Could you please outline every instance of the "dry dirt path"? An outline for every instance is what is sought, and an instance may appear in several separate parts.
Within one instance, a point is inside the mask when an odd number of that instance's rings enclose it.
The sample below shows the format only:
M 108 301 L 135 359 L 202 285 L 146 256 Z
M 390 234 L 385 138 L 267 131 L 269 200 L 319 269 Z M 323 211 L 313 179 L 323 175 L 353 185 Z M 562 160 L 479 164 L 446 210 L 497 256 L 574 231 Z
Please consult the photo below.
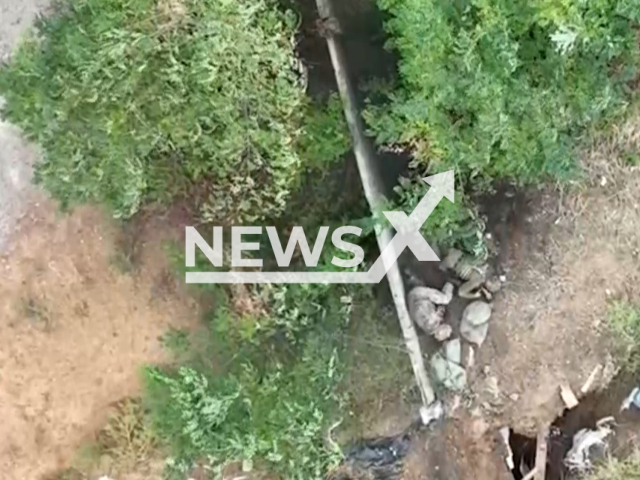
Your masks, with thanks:
M 0 418 L 4 419 L 0 433 L 0 479 L 35 479 L 69 465 L 78 449 L 104 423 L 110 404 L 139 391 L 139 373 L 143 364 L 166 361 L 168 355 L 159 338 L 170 328 L 187 328 L 193 326 L 198 315 L 198 308 L 166 268 L 165 253 L 158 242 L 144 245 L 136 274 L 122 274 L 114 260 L 119 232 L 102 213 L 92 208 L 80 209 L 70 216 L 60 216 L 49 203 L 37 207 L 29 205 L 30 213 L 20 233 L 12 239 L 11 254 L 0 260 L 0 382 Z
M 582 156 L 584 181 L 562 194 L 550 190 L 541 195 L 524 211 L 514 212 L 514 221 L 510 226 L 509 271 L 507 288 L 496 300 L 488 341 L 481 350 L 474 373 L 474 389 L 489 415 L 523 433 L 534 434 L 540 425 L 550 424 L 562 411 L 564 406 L 559 394 L 559 385 L 566 384 L 577 393 L 599 364 L 603 369 L 595 378 L 593 389 L 605 388 L 616 372 L 616 350 L 608 324 L 608 312 L 613 301 L 621 300 L 638 305 L 640 299 L 640 167 L 629 163 L 628 158 L 640 152 L 640 116 L 637 112 L 632 118 L 610 135 L 597 141 Z
M 124 274 L 114 261 L 120 231 L 110 218 L 95 208 L 82 208 L 69 216 L 58 213 L 55 205 L 31 184 L 31 166 L 37 157 L 37 151 L 24 141 L 15 127 L 0 122 L 0 420 L 0 480 L 39 480 L 70 464 L 78 449 L 104 421 L 111 403 L 139 391 L 139 371 L 144 364 L 166 360 L 166 352 L 159 339 L 170 327 L 192 326 L 198 315 L 196 306 L 167 273 L 166 256 L 161 247 L 166 232 L 157 231 L 149 243 L 141 243 L 141 253 L 136 274 Z M 47 4 L 41 0 L 0 0 L 0 59 L 6 58 L 21 34 Z M 169 236 L 179 233 L 177 227 Z

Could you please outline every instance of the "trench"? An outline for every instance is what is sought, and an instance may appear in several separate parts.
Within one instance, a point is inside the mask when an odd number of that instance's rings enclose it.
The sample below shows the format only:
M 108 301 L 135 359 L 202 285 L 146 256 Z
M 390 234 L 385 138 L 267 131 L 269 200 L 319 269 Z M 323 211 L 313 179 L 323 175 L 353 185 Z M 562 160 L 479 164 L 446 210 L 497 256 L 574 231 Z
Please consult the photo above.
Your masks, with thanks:
M 611 438 L 609 454 L 624 457 L 629 453 L 629 439 L 640 426 L 640 408 L 620 412 L 620 406 L 637 382 L 631 375 L 621 375 L 606 390 L 589 394 L 582 399 L 577 407 L 565 411 L 552 423 L 547 441 L 547 457 L 546 480 L 561 480 L 575 477 L 565 464 L 564 459 L 571 448 L 575 434 L 582 429 L 595 429 L 598 421 L 603 418 L 613 416 L 615 420 L 615 434 Z M 334 13 L 341 27 L 340 38 L 351 82 L 356 86 L 355 93 L 358 110 L 362 111 L 367 95 L 365 85 L 372 80 L 394 80 L 397 73 L 397 59 L 393 53 L 383 47 L 387 39 L 383 27 L 384 16 L 378 9 L 373 0 L 352 0 L 347 2 L 333 2 Z M 282 0 L 282 4 L 299 12 L 301 23 L 297 43 L 298 53 L 308 69 L 308 93 L 312 98 L 321 99 L 339 90 L 315 0 Z M 515 192 L 509 185 L 497 185 L 492 195 L 473 199 L 487 217 L 487 229 L 502 247 L 492 261 L 494 270 L 498 273 L 509 254 L 507 250 L 509 232 L 525 228 L 518 224 L 525 217 L 527 193 Z M 406 431 L 395 437 L 360 442 L 345 451 L 346 462 L 366 471 L 371 478 L 402 478 L 398 467 L 418 426 L 414 424 Z M 355 156 L 351 151 L 338 166 L 334 174 L 340 178 L 335 191 L 336 198 L 346 196 L 345 211 L 363 212 L 366 208 L 365 192 L 358 174 Z M 384 195 L 391 198 L 399 177 L 407 173 L 410 156 L 402 152 L 377 152 L 373 154 L 374 175 L 381 178 Z M 535 468 L 537 439 L 511 430 L 509 441 L 515 466 L 511 473 L 515 480 L 523 480 L 527 471 Z M 445 276 L 433 262 L 417 262 L 411 254 L 400 259 L 402 271 L 413 271 L 426 286 L 438 288 L 451 279 Z M 450 318 L 459 318 L 466 303 L 454 301 L 448 308 L 448 323 L 453 324 Z M 393 303 L 386 277 L 377 290 L 384 303 Z M 431 351 L 429 339 L 421 338 L 425 351 Z M 345 480 L 352 477 L 344 473 L 339 479 Z M 404 278 L 405 287 L 410 287 Z
M 363 109 L 368 97 L 366 86 L 371 81 L 393 81 L 397 74 L 397 59 L 395 54 L 384 46 L 388 39 L 383 27 L 384 15 L 378 8 L 374 0 L 352 0 L 345 2 L 331 2 L 341 28 L 340 39 L 349 69 L 348 74 L 355 88 L 359 111 Z M 279 220 L 283 229 L 289 224 L 304 225 L 298 216 L 302 208 L 317 208 L 326 222 L 340 222 L 364 219 L 371 215 L 359 173 L 354 151 L 350 150 L 337 162 L 329 167 L 319 183 L 316 173 L 303 178 L 304 188 L 299 189 L 299 196 L 291 199 L 291 214 L 286 213 Z M 338 86 L 323 27 L 315 0 L 279 0 L 282 7 L 295 11 L 298 15 L 300 23 L 296 38 L 296 50 L 307 71 L 307 93 L 313 100 L 324 101 L 329 95 L 338 94 Z M 384 194 L 389 200 L 395 197 L 394 189 L 400 177 L 408 175 L 411 156 L 405 152 L 375 151 L 373 157 L 375 170 L 374 175 L 381 179 Z M 393 303 L 387 277 L 373 287 L 375 295 L 384 306 Z M 374 261 L 378 254 L 375 235 L 370 234 L 360 238 L 368 261 Z M 331 207 L 322 206 L 323 202 Z
M 626 375 L 617 378 L 605 391 L 588 394 L 574 409 L 564 411 L 552 424 L 547 439 L 547 457 L 546 480 L 561 480 L 574 477 L 563 461 L 572 446 L 574 435 L 582 429 L 594 429 L 600 419 L 611 416 L 615 417 L 615 432 L 610 445 L 609 454 L 624 456 L 629 453 L 629 437 L 640 428 L 640 408 L 620 413 L 620 405 L 635 385 L 636 379 Z M 352 0 L 347 2 L 333 2 L 334 13 L 341 27 L 340 38 L 351 81 L 355 87 L 357 107 L 361 112 L 367 98 L 366 83 L 374 80 L 394 80 L 397 73 L 397 57 L 383 46 L 387 40 L 383 27 L 384 16 L 372 0 Z M 313 98 L 322 99 L 339 90 L 315 0 L 281 0 L 283 6 L 297 11 L 301 19 L 297 42 L 297 52 L 308 70 L 308 94 Z M 499 272 L 509 254 L 507 236 L 515 230 L 522 230 L 523 212 L 527 210 L 526 193 L 518 192 L 508 185 L 497 185 L 492 195 L 473 199 L 487 217 L 487 232 L 491 233 L 502 247 L 492 261 L 494 270 Z M 369 478 L 391 479 L 401 477 L 399 465 L 418 426 L 414 424 L 398 436 L 359 442 L 345 450 L 346 463 L 368 472 Z M 329 173 L 339 180 L 330 184 L 335 198 L 345 198 L 340 210 L 359 214 L 366 211 L 366 200 L 354 153 L 350 152 Z M 374 175 L 381 178 L 384 195 L 391 198 L 399 177 L 407 174 L 410 155 L 402 152 L 385 152 L 375 151 L 373 157 Z M 526 471 L 534 468 L 537 446 L 537 439 L 511 430 L 509 442 L 515 465 L 512 473 L 514 480 L 522 480 Z M 426 286 L 440 288 L 451 279 L 443 274 L 433 262 L 417 262 L 410 253 L 400 258 L 402 269 L 414 272 Z M 465 302 L 458 299 L 448 306 L 447 321 L 452 324 L 451 318 L 460 318 Z M 390 288 L 386 277 L 376 289 L 383 303 L 392 303 Z M 430 339 L 421 338 L 425 351 L 431 351 Z M 343 472 L 338 478 L 345 480 L 353 477 Z M 405 277 L 405 287 L 410 287 Z
M 340 165 L 344 177 L 335 198 L 347 197 L 353 199 L 344 206 L 348 210 L 364 205 L 367 217 L 370 211 L 380 207 L 382 197 L 391 199 L 399 177 L 407 172 L 410 159 L 409 154 L 375 151 L 374 142 L 367 138 L 360 116 L 367 100 L 366 83 L 373 80 L 393 80 L 397 70 L 397 59 L 385 46 L 387 40 L 383 27 L 383 17 L 374 0 L 355 0 L 348 2 L 334 2 L 330 5 L 321 0 L 282 0 L 299 13 L 301 20 L 297 45 L 298 53 L 307 69 L 308 93 L 312 98 L 320 99 L 339 91 L 352 138 L 353 148 Z M 354 445 L 344 447 L 343 468 L 330 477 L 342 479 L 369 478 L 389 480 L 402 478 L 402 462 L 411 444 L 413 434 L 421 423 L 419 417 L 407 430 L 395 437 L 355 441 Z M 419 343 L 405 303 L 405 286 L 398 263 L 389 269 L 382 282 L 374 288 L 377 297 L 385 303 L 395 305 L 422 402 L 422 409 L 434 403 L 435 397 L 424 367 Z M 371 248 L 377 257 L 391 239 L 390 229 L 375 233 L 377 248 Z M 326 32 L 321 15 L 338 20 L 339 31 Z
M 607 437 L 606 455 L 624 459 L 634 451 L 634 442 L 640 427 L 640 409 L 632 405 L 629 409 L 621 411 L 621 406 L 634 387 L 638 386 L 638 377 L 625 372 L 614 379 L 606 389 L 587 394 L 574 409 L 566 409 L 551 425 L 547 439 L 547 460 L 545 480 L 560 480 L 581 478 L 578 474 L 570 470 L 565 463 L 565 458 L 573 445 L 574 436 L 583 429 L 595 430 L 599 421 L 613 416 L 613 433 Z M 511 447 L 515 466 L 512 472 L 514 480 L 521 480 L 525 476 L 522 472 L 535 466 L 536 439 L 511 430 L 509 442 Z M 592 451 L 592 461 L 594 465 L 607 459 L 596 451 Z M 521 463 L 525 468 L 520 468 Z
M 377 7 L 374 0 L 351 0 L 346 2 L 333 2 L 334 13 L 338 20 L 341 28 L 340 40 L 349 69 L 350 80 L 356 87 L 356 96 L 359 109 L 364 108 L 367 95 L 366 85 L 374 80 L 394 81 L 397 70 L 397 59 L 394 53 L 384 47 L 388 39 L 383 27 L 384 15 Z M 281 0 L 282 5 L 297 12 L 301 21 L 296 41 L 297 52 L 306 67 L 308 77 L 307 92 L 310 97 L 321 100 L 338 91 L 335 75 L 326 41 L 323 24 L 318 13 L 315 0 Z M 376 173 L 383 181 L 385 194 L 391 196 L 400 176 L 407 174 L 410 155 L 403 152 L 386 152 L 375 152 L 374 156 Z M 354 205 L 363 198 L 362 186 L 357 174 L 354 153 L 350 152 L 342 160 L 339 166 L 349 182 L 345 182 L 342 194 L 353 197 L 352 204 Z

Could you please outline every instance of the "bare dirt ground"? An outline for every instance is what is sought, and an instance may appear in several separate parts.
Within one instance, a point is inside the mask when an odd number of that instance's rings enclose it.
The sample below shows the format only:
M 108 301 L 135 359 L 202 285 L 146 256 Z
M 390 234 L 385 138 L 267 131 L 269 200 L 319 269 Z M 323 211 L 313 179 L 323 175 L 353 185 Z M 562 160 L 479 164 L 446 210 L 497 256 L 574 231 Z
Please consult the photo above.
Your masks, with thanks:
M 405 465 L 402 480 L 465 480 L 469 479 L 492 480 L 512 480 L 511 475 L 507 472 L 502 459 L 500 445 L 495 431 L 491 431 L 490 426 L 483 418 L 464 412 L 457 417 L 449 420 L 433 431 L 423 435 L 415 442 L 411 451 L 405 460 Z
M 181 231 L 177 227 L 168 232 L 162 221 L 137 238 L 135 272 L 123 273 L 122 250 L 121 232 L 113 221 L 97 209 L 84 207 L 70 215 L 58 214 L 57 207 L 31 184 L 31 169 L 38 153 L 23 140 L 15 127 L 0 122 L 0 417 L 4 425 L 0 429 L 0 480 L 35 480 L 46 477 L 72 464 L 80 446 L 91 438 L 94 432 L 103 426 L 112 403 L 139 392 L 139 371 L 146 363 L 166 361 L 167 354 L 159 339 L 171 327 L 179 328 L 193 325 L 199 310 L 192 299 L 181 290 L 167 270 L 167 257 L 162 248 L 163 242 Z M 7 57 L 23 32 L 48 2 L 0 0 L 0 61 Z
M 540 424 L 548 424 L 562 412 L 563 404 L 558 392 L 560 383 L 566 383 L 577 393 L 598 363 L 605 368 L 593 387 L 602 389 L 612 379 L 615 369 L 606 321 L 608 306 L 613 299 L 622 298 L 633 301 L 639 299 L 640 196 L 640 168 L 627 164 L 628 155 L 640 149 L 640 120 L 636 117 L 608 139 L 600 139 L 582 158 L 588 182 L 579 190 L 575 189 L 564 195 L 546 193 L 533 204 L 520 229 L 514 224 L 510 241 L 507 289 L 497 298 L 488 341 L 480 351 L 473 388 L 485 410 L 498 421 L 524 433 L 533 433 Z
M 45 205 L 35 209 L 27 227 L 13 241 L 12 253 L 1 260 L 0 297 L 0 417 L 5 422 L 0 435 L 0 470 L 6 479 L 34 479 L 68 465 L 84 440 L 105 421 L 109 406 L 114 402 L 138 392 L 140 368 L 147 363 L 167 360 L 166 352 L 159 339 L 171 327 L 189 327 L 198 317 L 198 308 L 167 274 L 165 254 L 159 246 L 150 244 L 143 249 L 136 275 L 122 274 L 115 260 L 118 231 L 103 214 L 91 208 L 82 209 L 67 217 L 57 215 L 52 205 Z
M 487 341 L 476 355 L 475 363 L 470 372 L 470 395 L 461 402 L 466 408 L 459 408 L 446 428 L 446 442 L 435 442 L 443 453 L 428 463 L 444 463 L 457 474 L 445 478 L 475 478 L 479 480 L 502 478 L 504 452 L 495 435 L 499 427 L 508 426 L 520 433 L 534 436 L 539 427 L 551 424 L 563 411 L 564 405 L 559 394 L 559 386 L 565 382 L 577 393 L 598 364 L 603 367 L 591 390 L 603 390 L 617 373 L 612 341 L 606 323 L 608 306 L 613 299 L 636 301 L 640 298 L 640 229 L 640 168 L 630 162 L 640 150 L 640 117 L 636 116 L 609 137 L 600 139 L 582 156 L 586 181 L 562 191 L 552 189 L 514 198 L 504 218 L 508 243 L 503 261 L 507 278 L 506 286 L 496 298 Z M 408 463 L 412 478 L 427 478 L 425 466 Z M 427 447 L 423 452 L 423 458 L 427 458 Z M 469 455 L 476 457 L 468 463 Z

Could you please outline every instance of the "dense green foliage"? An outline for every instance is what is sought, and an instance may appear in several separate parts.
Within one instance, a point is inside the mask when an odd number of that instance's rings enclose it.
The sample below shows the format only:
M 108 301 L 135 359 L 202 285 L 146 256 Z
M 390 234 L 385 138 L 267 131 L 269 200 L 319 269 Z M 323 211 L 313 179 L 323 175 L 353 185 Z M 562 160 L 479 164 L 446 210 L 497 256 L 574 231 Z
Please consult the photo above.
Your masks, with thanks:
M 329 167 L 328 163 L 344 155 L 351 145 L 351 140 L 344 116 L 342 103 L 338 94 L 332 94 L 325 104 L 315 103 L 305 111 L 304 130 L 298 139 L 297 148 L 298 152 L 308 168 L 325 170 Z
M 498 177 L 527 182 L 568 175 L 574 167 L 574 149 L 582 131 L 624 109 L 640 67 L 637 33 L 640 18 L 640 3 L 634 0 L 602 0 L 584 1 L 548 0 L 378 0 L 379 4 L 391 17 L 387 24 L 391 45 L 400 55 L 400 78 L 398 88 L 388 93 L 386 102 L 369 107 L 366 117 L 380 144 L 410 144 L 418 161 L 433 172 L 455 167 L 460 179 L 479 185 Z
M 470 204 L 460 189 L 455 194 L 455 203 L 444 199 L 437 207 L 421 227 L 421 233 L 431 242 L 445 252 L 450 248 L 455 247 L 460 249 L 479 261 L 486 260 L 487 253 L 484 238 L 484 223 L 477 213 L 474 206 Z M 396 188 L 397 198 L 395 208 L 399 208 L 410 214 L 426 194 L 430 187 L 418 176 L 414 180 L 406 179 L 401 179 L 399 184 Z
M 185 472 L 194 462 L 206 460 L 213 467 L 235 461 L 254 462 L 289 479 L 311 480 L 324 478 L 327 470 L 341 460 L 341 452 L 325 439 L 331 415 L 342 401 L 335 389 L 342 375 L 340 355 L 343 350 L 350 305 L 335 286 L 321 285 L 270 286 L 253 296 L 264 300 L 264 311 L 242 314 L 235 312 L 227 302 L 228 298 L 221 290 L 205 347 L 193 345 L 191 351 L 201 353 L 187 360 L 179 370 L 150 369 L 147 374 L 147 402 L 160 437 L 170 442 L 174 456 L 170 462 L 171 472 Z
M 36 34 L 27 39 L 0 73 L 0 93 L 7 99 L 3 114 L 43 147 L 44 159 L 37 169 L 37 179 L 65 205 L 88 200 L 108 205 L 120 218 L 133 215 L 145 201 L 170 199 L 179 194 L 201 197 L 207 217 L 220 221 L 253 220 L 280 212 L 299 173 L 307 161 L 314 165 L 338 157 L 348 146 L 342 115 L 333 102 L 327 113 L 305 97 L 304 72 L 295 55 L 293 40 L 297 20 L 294 14 L 280 11 L 270 0 L 221 2 L 212 0 L 82 0 L 64 3 L 57 14 L 42 21 Z

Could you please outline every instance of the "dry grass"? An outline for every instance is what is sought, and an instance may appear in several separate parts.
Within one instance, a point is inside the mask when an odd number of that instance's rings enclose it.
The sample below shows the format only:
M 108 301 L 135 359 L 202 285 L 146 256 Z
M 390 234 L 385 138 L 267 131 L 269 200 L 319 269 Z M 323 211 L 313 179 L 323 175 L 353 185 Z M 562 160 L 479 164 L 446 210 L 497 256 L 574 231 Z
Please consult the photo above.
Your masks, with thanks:
M 54 473 L 42 480 L 86 480 L 101 477 L 137 480 L 141 478 L 148 480 L 161 478 L 162 467 L 157 469 L 158 457 L 158 444 L 149 424 L 140 400 L 136 398 L 126 398 L 114 405 L 113 409 L 105 425 L 97 434 L 95 442 L 83 445 L 78 451 L 71 467 Z
M 175 29 L 185 22 L 188 17 L 188 11 L 186 6 L 182 0 L 160 0 L 157 5 L 157 10 L 160 28 L 161 32 L 167 32 Z
M 636 226 L 640 224 L 640 198 L 637 194 L 640 190 L 640 105 L 621 126 L 615 127 L 603 134 L 596 135 L 581 157 L 581 165 L 585 178 L 581 181 L 565 187 L 561 202 L 559 219 L 585 223 L 606 235 L 606 240 L 615 242 L 614 247 L 632 252 L 636 257 L 640 252 L 640 235 Z
M 640 479 L 640 454 L 637 453 L 624 460 L 618 460 L 612 457 L 596 469 L 593 473 L 588 476 L 585 480 L 627 480 Z
M 351 318 L 347 364 L 347 373 L 343 386 L 349 397 L 349 414 L 335 432 L 338 443 L 350 443 L 359 438 L 372 438 L 397 434 L 409 425 L 414 418 L 415 409 L 413 404 L 419 399 L 413 389 L 414 381 L 406 350 L 394 311 L 389 308 L 382 308 L 375 301 L 367 303 L 356 303 Z
M 40 327 L 45 331 L 50 331 L 52 327 L 52 322 L 50 313 L 44 301 L 36 296 L 31 295 L 22 300 L 22 307 L 24 315 L 31 323 Z
M 98 447 L 102 454 L 110 456 L 117 468 L 127 470 L 143 462 L 147 461 L 154 452 L 156 447 L 156 439 L 145 416 L 140 400 L 128 398 L 117 404 L 106 425 L 98 435 Z
M 87 476 L 83 473 L 73 468 L 66 469 L 53 473 L 54 474 L 44 476 L 41 480 L 86 480 Z
M 240 283 L 230 284 L 231 298 L 234 312 L 238 313 L 239 317 L 246 317 L 259 318 L 268 314 L 267 299 L 258 294 L 245 284 Z
M 603 248 L 609 248 L 620 259 L 625 258 L 637 266 L 640 258 L 640 180 L 640 105 L 626 122 L 606 133 L 596 137 L 582 159 L 582 167 L 586 174 L 586 181 L 581 187 L 583 191 L 571 196 L 572 202 L 567 202 L 577 224 L 581 223 L 601 237 Z M 633 305 L 639 305 L 638 276 L 630 276 L 623 291 L 613 292 L 608 314 L 608 327 L 613 332 L 614 348 L 618 350 L 616 356 L 620 363 L 629 368 L 638 368 L 637 349 L 637 341 L 640 337 L 640 310 Z

